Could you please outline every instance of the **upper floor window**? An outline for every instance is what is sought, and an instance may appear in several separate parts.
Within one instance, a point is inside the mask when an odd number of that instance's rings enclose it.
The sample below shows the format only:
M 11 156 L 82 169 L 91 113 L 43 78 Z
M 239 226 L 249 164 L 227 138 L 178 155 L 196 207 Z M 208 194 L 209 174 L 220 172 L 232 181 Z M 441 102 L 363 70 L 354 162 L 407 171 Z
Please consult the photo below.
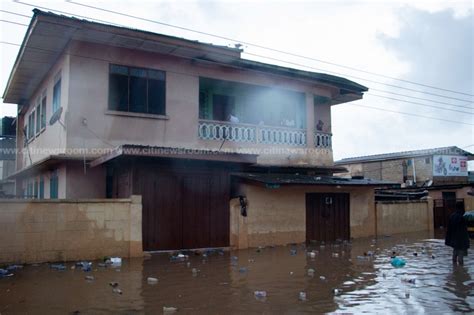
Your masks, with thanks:
M 52 110 L 52 114 L 54 114 L 61 106 L 61 77 L 59 76 L 58 75 L 55 79 L 55 83 L 53 89 L 53 95 Z
M 44 91 L 42 95 L 41 102 L 41 120 L 40 118 L 41 129 L 47 128 L 46 127 L 46 104 L 47 100 L 46 91 Z
M 113 110 L 138 113 L 143 113 L 165 115 L 165 72 L 156 70 L 129 67 L 111 64 L 109 75 L 109 96 L 108 109 Z
M 36 108 L 36 128 L 35 133 L 38 134 L 41 130 L 41 107 L 40 98 L 38 98 Z
M 28 140 L 34 138 L 35 134 L 35 113 L 34 109 L 30 115 L 29 115 L 28 119 L 27 132 L 27 136 Z

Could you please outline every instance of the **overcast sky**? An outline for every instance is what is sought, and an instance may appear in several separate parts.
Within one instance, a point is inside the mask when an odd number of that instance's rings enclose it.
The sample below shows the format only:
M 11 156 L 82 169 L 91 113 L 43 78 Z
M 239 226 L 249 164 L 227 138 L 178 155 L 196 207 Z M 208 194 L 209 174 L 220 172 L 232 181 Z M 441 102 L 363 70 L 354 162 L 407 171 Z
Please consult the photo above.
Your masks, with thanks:
M 474 152 L 473 100 L 474 88 L 473 75 L 474 17 L 471 1 L 234 1 L 93 1 L 76 0 L 80 3 L 88 4 L 235 39 L 231 41 L 220 39 L 95 10 L 64 1 L 47 1 L 25 0 L 24 3 L 105 20 L 141 29 L 219 44 L 231 45 L 241 42 L 252 43 L 345 66 L 342 67 L 244 45 L 244 58 L 252 59 L 315 71 L 341 75 L 369 87 L 369 93 L 360 101 L 332 107 L 333 147 L 335 159 L 372 154 L 455 145 Z M 1 71 L 0 88 L 3 93 L 19 47 L 0 44 Z M 21 43 L 27 27 L 0 22 L 2 41 Z M 33 7 L 17 2 L 1 0 L 1 9 L 31 16 Z M 0 11 L 1 19 L 28 24 L 29 19 Z M 0 116 L 15 115 L 15 105 L 0 104 Z M 469 94 L 465 95 L 396 80 L 404 80 Z M 392 111 L 402 112 L 456 122 L 451 122 L 404 115 Z M 435 108 L 385 98 L 394 98 L 439 107 Z M 250 54 L 256 54 L 302 65 L 288 64 Z M 382 77 L 346 68 L 350 67 L 387 76 Z M 356 104 L 383 109 L 378 110 L 361 107 Z

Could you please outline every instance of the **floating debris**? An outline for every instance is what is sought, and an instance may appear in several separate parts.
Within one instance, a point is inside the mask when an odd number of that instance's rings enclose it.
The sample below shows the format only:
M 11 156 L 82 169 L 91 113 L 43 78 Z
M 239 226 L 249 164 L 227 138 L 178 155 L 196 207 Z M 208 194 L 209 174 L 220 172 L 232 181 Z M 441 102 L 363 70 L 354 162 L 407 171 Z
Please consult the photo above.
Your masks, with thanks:
M 307 272 L 308 276 L 313 277 L 314 276 L 315 270 L 311 268 L 307 270 Z
M 122 295 L 122 293 L 123 293 L 121 289 L 117 287 L 114 287 L 112 291 L 112 292 L 117 294 Z
M 406 262 L 405 260 L 401 258 L 396 257 L 391 259 L 391 264 L 392 266 L 397 268 L 405 266 Z
M 239 270 L 240 273 L 244 273 L 248 272 L 248 269 L 246 267 L 243 267 L 239 268 Z
M 305 301 L 307 300 L 307 296 L 306 292 L 302 291 L 300 292 L 299 293 L 299 300 L 301 301 Z
M 52 269 L 62 271 L 66 269 L 65 265 L 61 264 L 51 264 L 50 267 Z
M 23 265 L 10 265 L 5 268 L 9 271 L 13 271 L 15 270 L 22 269 L 23 267 Z
M 337 253 L 332 253 L 332 257 L 337 258 L 339 257 L 339 254 Z
M 85 276 L 85 280 L 90 281 L 94 281 L 95 279 L 95 277 L 91 275 L 87 275 L 89 276 Z
M 325 281 L 326 281 L 326 277 L 322 276 L 320 276 L 320 280 Z
M 267 297 L 267 292 L 265 291 L 258 291 L 258 290 L 254 292 L 255 297 L 259 298 L 263 298 Z
M 112 287 L 114 287 L 114 288 L 119 286 L 119 283 L 117 282 L 111 282 L 108 284 Z
M 174 313 L 178 311 L 178 308 L 174 307 L 170 307 L 164 306 L 163 309 L 163 313 L 165 314 L 169 314 Z
M 151 285 L 157 284 L 158 283 L 158 279 L 153 277 L 148 277 L 147 279 L 147 283 Z
M 0 278 L 4 278 L 13 276 L 13 272 L 12 274 L 9 270 L 5 269 L 0 269 Z

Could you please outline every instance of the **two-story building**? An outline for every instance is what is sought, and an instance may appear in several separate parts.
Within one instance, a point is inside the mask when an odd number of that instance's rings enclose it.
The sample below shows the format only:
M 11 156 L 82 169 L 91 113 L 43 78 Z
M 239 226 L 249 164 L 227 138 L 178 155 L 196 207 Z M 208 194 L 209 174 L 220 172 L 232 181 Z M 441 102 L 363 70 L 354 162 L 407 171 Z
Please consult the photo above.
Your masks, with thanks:
M 98 23 L 34 10 L 34 15 L 24 39 L 4 94 L 4 102 L 19 104 L 17 142 L 20 149 L 17 155 L 17 193 L 42 198 L 121 198 L 136 194 L 143 195 L 143 241 L 145 250 L 230 246 L 242 247 L 303 241 L 344 239 L 374 234 L 373 186 L 382 185 L 380 181 L 336 179 L 331 175 L 341 169 L 333 166 L 332 147 L 331 106 L 360 99 L 368 88 L 343 78 L 242 59 L 240 49 L 213 45 L 149 32 Z

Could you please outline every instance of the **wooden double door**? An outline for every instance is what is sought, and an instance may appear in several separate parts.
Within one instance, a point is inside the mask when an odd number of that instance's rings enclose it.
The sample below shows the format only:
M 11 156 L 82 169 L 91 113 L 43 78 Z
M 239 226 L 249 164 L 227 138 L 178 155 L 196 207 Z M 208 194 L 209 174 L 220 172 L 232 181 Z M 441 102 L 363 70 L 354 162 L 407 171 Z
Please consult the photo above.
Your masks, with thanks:
M 306 241 L 320 241 L 329 242 L 337 240 L 348 240 L 350 237 L 350 195 L 346 193 L 308 193 L 306 196 Z
M 230 223 L 229 210 L 229 174 L 224 171 L 170 170 L 143 168 L 138 173 L 138 178 L 134 178 L 135 184 L 142 195 L 143 215 L 142 219 L 143 241 L 144 250 L 150 251 L 229 246 L 229 227 Z

